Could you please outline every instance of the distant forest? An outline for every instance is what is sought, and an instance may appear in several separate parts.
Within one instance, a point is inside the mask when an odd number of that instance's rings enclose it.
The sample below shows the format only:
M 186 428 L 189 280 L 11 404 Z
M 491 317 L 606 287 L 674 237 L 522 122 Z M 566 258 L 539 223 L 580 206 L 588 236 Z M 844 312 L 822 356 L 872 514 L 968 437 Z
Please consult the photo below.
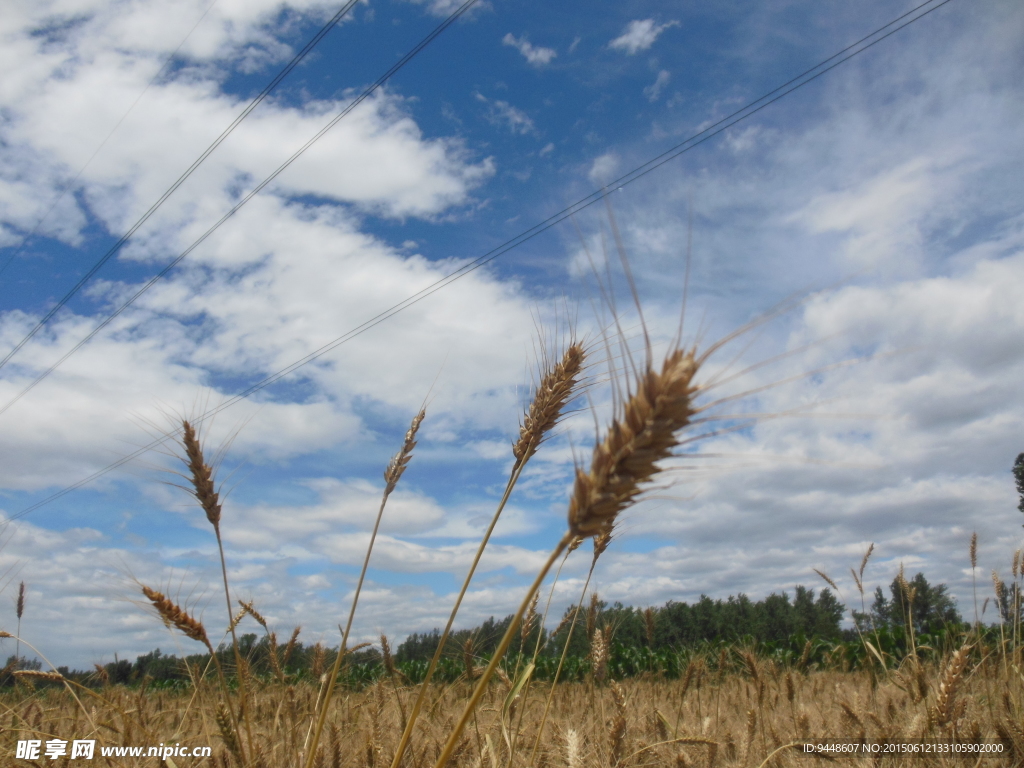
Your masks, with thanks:
M 630 675 L 657 664 L 664 669 L 668 659 L 694 649 L 740 645 L 793 654 L 812 646 L 823 649 L 855 640 L 859 631 L 880 632 L 898 638 L 910 618 L 915 634 L 933 634 L 962 626 L 962 620 L 945 584 L 931 585 L 921 573 L 906 583 L 915 591 L 907 613 L 907 596 L 897 579 L 892 582 L 889 597 L 878 587 L 868 613 L 851 611 L 856 627 L 844 630 L 841 625 L 846 608 L 827 587 L 818 591 L 797 585 L 791 598 L 788 592 L 774 593 L 757 602 L 742 594 L 718 600 L 704 595 L 694 603 L 669 601 L 664 606 L 641 609 L 593 599 L 581 606 L 567 609 L 551 633 L 535 621 L 531 633 L 519 637 L 510 654 L 531 653 L 540 642 L 539 670 L 556 662 L 568 640 L 569 680 L 585 674 L 594 629 L 601 629 L 621 676 Z M 287 679 L 318 678 L 336 657 L 337 649 L 262 632 L 243 634 L 239 644 L 254 674 Z M 186 681 L 206 667 L 210 655 L 168 656 L 157 649 L 132 661 L 121 659 L 84 672 L 58 668 L 64 675 L 93 684 L 155 684 Z M 441 679 L 457 677 L 465 669 L 490 657 L 512 617 L 490 618 L 477 627 L 454 630 L 444 649 Z M 440 629 L 410 635 L 394 648 L 392 663 L 410 682 L 418 679 L 440 643 Z M 347 673 L 354 682 L 368 682 L 379 674 L 384 660 L 378 647 L 365 647 L 351 654 Z M 13 669 L 38 668 L 38 662 L 11 657 L 0 674 L 0 685 L 11 685 Z M 227 665 L 234 665 L 228 648 L 217 651 Z

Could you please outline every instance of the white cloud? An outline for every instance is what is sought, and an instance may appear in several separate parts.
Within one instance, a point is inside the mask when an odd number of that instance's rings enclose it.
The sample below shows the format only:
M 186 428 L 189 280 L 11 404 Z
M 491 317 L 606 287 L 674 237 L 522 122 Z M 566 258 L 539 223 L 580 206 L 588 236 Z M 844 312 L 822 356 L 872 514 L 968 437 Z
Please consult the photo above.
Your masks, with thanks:
M 655 23 L 654 19 L 646 19 L 630 21 L 620 36 L 610 41 L 608 45 L 610 49 L 622 51 L 629 55 L 634 55 L 639 52 L 648 50 L 665 30 L 672 27 L 679 26 L 679 21 L 673 20 L 660 25 Z
M 612 180 L 616 175 L 620 167 L 620 158 L 613 151 L 599 156 L 594 160 L 588 173 L 588 178 L 594 185 L 602 185 Z
M 525 37 L 517 38 L 508 32 L 501 41 L 504 45 L 516 48 L 526 59 L 528 63 L 536 67 L 544 66 L 550 63 L 552 59 L 557 56 L 557 52 L 551 48 L 541 47 L 532 45 Z
M 506 127 L 514 134 L 527 134 L 535 132 L 535 127 L 532 119 L 523 111 L 502 100 L 490 100 L 479 93 L 475 93 L 477 100 L 488 105 L 487 120 L 495 125 L 502 125 Z
M 645 95 L 649 101 L 654 102 L 659 99 L 663 90 L 670 80 L 672 75 L 666 70 L 660 70 L 656 78 L 655 82 L 643 89 Z

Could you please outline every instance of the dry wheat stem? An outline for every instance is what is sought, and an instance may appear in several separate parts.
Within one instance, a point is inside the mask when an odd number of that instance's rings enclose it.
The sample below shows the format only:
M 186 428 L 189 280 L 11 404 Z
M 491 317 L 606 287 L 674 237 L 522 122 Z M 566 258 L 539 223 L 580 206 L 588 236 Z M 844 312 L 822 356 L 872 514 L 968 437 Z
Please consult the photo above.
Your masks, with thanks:
M 493 531 L 527 462 L 534 454 L 547 433 L 556 425 L 566 404 L 572 399 L 585 358 L 585 350 L 581 344 L 572 341 L 566 349 L 561 360 L 543 376 L 525 416 L 518 441 L 513 445 L 513 454 L 516 460 L 502 497 L 482 538 L 451 612 L 447 623 L 418 692 L 390 768 L 398 767 L 409 745 L 414 727 L 421 711 L 427 690 L 462 602 Z
M 425 408 L 421 408 L 414 417 L 407 432 L 401 449 L 391 460 L 384 473 L 386 484 L 353 598 L 346 625 L 342 633 L 342 639 L 338 654 L 329 677 L 310 742 L 306 748 L 304 768 L 312 768 L 332 697 L 335 689 L 343 658 L 346 653 L 348 639 L 375 541 L 387 501 L 409 462 L 416 443 L 415 437 L 425 416 Z
M 197 433 L 188 420 L 183 420 L 182 442 L 185 449 L 190 477 L 194 490 L 193 494 L 199 502 L 214 530 L 219 552 L 229 625 L 238 681 L 241 717 L 245 726 L 248 755 L 253 755 L 254 746 L 247 708 L 248 693 L 245 677 L 242 673 L 243 663 L 238 643 L 233 616 L 226 562 L 220 528 L 222 509 L 218 493 L 215 488 L 212 467 L 205 462 L 204 454 Z M 234 719 L 233 708 L 227 707 L 231 712 Z M 225 687 L 225 698 L 228 693 Z
M 649 354 L 645 368 L 637 377 L 636 388 L 622 404 L 620 416 L 613 420 L 605 439 L 595 446 L 589 473 L 578 468 L 568 511 L 568 529 L 551 554 L 529 590 L 481 678 L 460 719 L 451 733 L 434 768 L 443 768 L 450 757 L 489 680 L 507 649 L 522 617 L 543 580 L 561 553 L 577 538 L 586 538 L 608 531 L 618 514 L 642 493 L 644 484 L 658 472 L 657 462 L 671 455 L 678 442 L 676 433 L 687 425 L 694 411 L 692 399 L 698 390 L 692 379 L 707 355 L 697 358 L 694 351 L 677 348 L 667 355 L 659 372 L 653 368 Z
M 578 546 L 578 539 L 574 539 L 566 549 L 551 584 L 544 612 L 540 622 L 541 632 L 538 632 L 531 660 L 535 666 L 542 646 L 541 639 L 553 597 L 553 594 L 563 568 L 569 556 Z M 512 742 L 509 749 L 509 756 L 507 768 L 511 768 L 522 727 L 523 720 L 526 714 L 527 706 L 519 707 L 517 728 L 512 732 Z M 531 674 L 522 690 L 521 697 L 523 701 L 527 701 L 533 680 L 533 676 Z M 544 644 L 551 641 L 566 622 L 564 617 L 554 631 L 548 637 Z M 557 679 L 557 675 L 552 684 L 552 693 Z M 535 596 L 535 604 L 538 595 L 539 591 Z
M 492 533 L 519 477 L 525 465 L 525 461 L 514 469 L 501 499 L 479 545 L 455 602 L 446 625 L 419 689 L 404 730 L 401 737 L 390 768 L 398 768 L 404 754 L 410 744 L 412 732 L 423 706 L 429 683 L 436 669 L 464 597 Z
M 443 749 L 435 764 L 435 768 L 442 768 L 446 765 L 457 745 L 464 729 L 481 699 L 491 678 L 508 648 L 523 616 L 532 601 L 534 593 L 538 590 L 553 565 L 573 539 L 575 534 L 566 532 L 547 560 L 528 590 L 526 595 L 494 653 L 487 667 L 482 674 L 459 720 L 451 731 Z

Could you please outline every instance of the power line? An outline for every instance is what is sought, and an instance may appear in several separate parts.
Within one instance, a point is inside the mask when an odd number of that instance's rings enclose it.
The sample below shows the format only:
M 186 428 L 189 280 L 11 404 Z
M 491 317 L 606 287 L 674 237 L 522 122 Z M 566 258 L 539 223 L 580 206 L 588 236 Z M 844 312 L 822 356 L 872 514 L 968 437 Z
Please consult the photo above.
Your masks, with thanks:
M 615 180 L 606 187 L 594 192 L 449 274 L 305 356 L 245 389 L 196 419 L 195 423 L 200 424 L 308 364 L 481 267 L 602 199 L 610 188 L 619 188 L 632 183 L 673 159 L 698 146 L 817 78 L 953 0 L 928 0 L 731 114 Z M 157 439 L 91 475 L 21 510 L 9 519 L 18 519 L 82 487 L 141 456 L 175 437 L 173 433 Z
M 465 2 L 348 105 L 265 179 L 248 193 L 212 226 L 147 282 L 73 347 L 0 409 L 0 416 L 52 373 L 58 367 L 92 339 L 217 230 L 223 224 L 286 169 L 341 120 L 377 90 L 439 35 L 474 5 L 478 0 L 465 0 Z M 359 0 L 351 0 L 349 7 Z
M 43 214 L 22 242 L 18 249 L 11 254 L 0 269 L 1 276 L 13 260 L 23 253 L 43 223 L 49 216 L 116 132 L 121 125 L 169 65 L 188 39 L 192 35 L 219 0 L 213 0 L 183 39 L 165 60 L 161 66 L 125 112 L 71 180 L 62 188 L 54 201 Z
M 17 343 L 0 362 L 0 369 L 41 330 L 53 317 L 96 273 L 106 262 L 122 248 L 135 233 L 219 146 L 234 130 L 277 86 L 288 75 L 359 0 L 348 0 L 341 8 L 317 33 L 303 48 L 245 108 L 215 140 L 136 222 L 43 317 L 22 340 Z

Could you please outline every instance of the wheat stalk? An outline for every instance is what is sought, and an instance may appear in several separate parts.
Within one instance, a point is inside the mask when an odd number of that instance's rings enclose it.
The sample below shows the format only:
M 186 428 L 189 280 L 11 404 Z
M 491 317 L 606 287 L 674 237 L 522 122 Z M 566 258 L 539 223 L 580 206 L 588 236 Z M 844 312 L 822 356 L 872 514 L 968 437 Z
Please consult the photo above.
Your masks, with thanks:
M 565 406 L 571 401 L 577 389 L 586 357 L 585 346 L 573 339 L 566 348 L 560 361 L 542 376 L 523 420 L 519 438 L 513 446 L 513 454 L 516 460 L 502 497 L 482 538 L 452 609 L 447 623 L 418 692 L 390 768 L 398 767 L 409 745 L 414 727 L 422 708 L 427 690 L 460 607 L 480 560 L 514 487 L 526 464 L 561 417 Z
M 232 604 L 226 567 L 226 561 L 220 527 L 222 508 L 219 495 L 215 487 L 213 467 L 206 463 L 201 443 L 195 429 L 188 420 L 182 420 L 182 441 L 185 451 L 185 462 L 189 472 L 189 479 L 193 488 L 191 492 L 203 509 L 214 530 L 219 553 L 229 625 L 238 678 L 241 717 L 245 725 L 248 753 L 252 755 L 254 747 L 247 709 L 248 694 L 246 688 L 246 681 L 242 675 L 243 663 L 235 630 L 237 624 L 232 613 Z
M 435 763 L 435 768 L 444 768 L 508 646 L 536 591 L 562 552 L 577 538 L 587 538 L 601 533 L 613 525 L 619 513 L 637 500 L 645 485 L 659 471 L 658 462 L 669 457 L 679 442 L 677 433 L 689 424 L 696 411 L 693 400 L 699 389 L 693 379 L 708 354 L 697 357 L 693 349 L 676 348 L 667 355 L 659 371 L 654 368 L 649 356 L 643 369 L 638 374 L 634 390 L 621 405 L 620 412 L 612 422 L 604 439 L 595 446 L 589 471 L 577 468 L 574 486 L 568 509 L 568 528 L 536 577 L 481 677 L 472 695 Z
M 390 461 L 384 472 L 385 487 L 353 598 L 346 625 L 342 633 L 341 645 L 328 679 L 314 727 L 310 735 L 310 740 L 305 749 L 304 768 L 312 768 L 326 719 L 329 705 L 335 689 L 343 658 L 346 654 L 348 639 L 375 541 L 387 501 L 405 470 L 412 456 L 412 452 L 416 445 L 416 436 L 425 416 L 425 408 L 422 407 L 412 420 L 410 426 L 405 435 L 402 447 Z

